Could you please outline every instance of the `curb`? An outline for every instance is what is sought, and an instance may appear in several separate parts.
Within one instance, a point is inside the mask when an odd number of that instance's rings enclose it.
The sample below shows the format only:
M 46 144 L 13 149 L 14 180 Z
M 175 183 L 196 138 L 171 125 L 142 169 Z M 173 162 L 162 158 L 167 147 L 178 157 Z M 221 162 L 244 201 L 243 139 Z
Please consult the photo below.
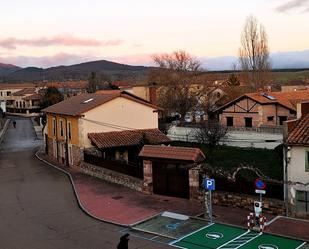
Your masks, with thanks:
M 10 119 L 7 119 L 2 130 L 0 132 L 0 145 L 2 143 L 4 135 L 6 132 L 8 128 L 9 122 L 10 124 Z
M 130 228 L 132 225 L 117 223 L 118 222 L 114 222 L 100 218 L 90 213 L 83 205 L 79 197 L 75 186 L 74 181 L 70 173 L 60 168 L 45 160 L 38 155 L 39 149 L 35 154 L 36 158 L 42 162 L 58 170 L 67 175 L 70 180 L 72 188 L 73 188 L 74 194 L 77 200 L 78 204 L 78 205 L 83 212 L 92 218 L 93 218 L 99 221 L 123 227 Z

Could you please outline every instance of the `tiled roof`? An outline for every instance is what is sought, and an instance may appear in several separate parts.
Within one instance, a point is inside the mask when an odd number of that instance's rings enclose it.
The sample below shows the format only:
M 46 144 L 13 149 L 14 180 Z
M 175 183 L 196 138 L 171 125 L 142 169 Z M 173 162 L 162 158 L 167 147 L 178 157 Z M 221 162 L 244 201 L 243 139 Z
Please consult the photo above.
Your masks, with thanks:
M 43 97 L 39 94 L 35 93 L 36 94 L 33 94 L 29 96 L 23 98 L 23 100 L 39 100 Z
M 249 93 L 244 95 L 262 104 L 267 104 L 276 103 L 281 104 L 281 105 L 293 110 L 296 110 L 296 103 L 300 102 L 304 100 L 309 100 L 309 90 L 298 90 L 300 91 L 284 92 L 272 92 L 264 93 Z M 275 98 L 273 100 L 266 97 L 270 96 Z
M 300 91 L 286 92 L 269 92 L 249 93 L 245 94 L 229 102 L 217 109 L 217 111 L 223 110 L 224 109 L 234 103 L 246 97 L 251 99 L 263 105 L 264 104 L 279 104 L 286 107 L 287 108 L 296 111 L 296 104 L 303 101 L 308 100 L 309 100 L 309 90 L 298 90 Z M 271 99 L 266 96 L 270 96 L 275 98 Z
M 150 107 L 154 109 L 160 109 L 160 108 L 149 103 L 150 102 L 140 100 L 140 98 L 121 92 L 120 93 L 104 94 L 82 94 L 75 96 L 44 109 L 42 111 L 47 113 L 60 114 L 64 115 L 77 116 L 96 107 L 101 105 L 114 99 L 118 97 L 122 97 L 142 104 Z
M 171 141 L 167 136 L 157 129 L 144 129 L 139 130 L 135 130 L 117 131 L 113 132 L 93 133 L 88 134 L 89 139 L 100 149 L 104 148 L 108 148 L 128 146 L 133 146 L 138 145 L 142 143 L 144 139 L 148 142 L 146 143 L 155 144 L 167 143 Z
M 12 94 L 14 96 L 23 96 L 27 94 L 34 94 L 35 92 L 35 88 L 25 88 Z
M 309 146 L 309 113 L 308 113 L 302 117 L 296 124 L 288 136 L 287 141 L 287 143 L 292 145 Z
M 141 151 L 139 155 L 141 157 L 149 158 L 168 159 L 186 161 L 197 162 L 201 162 L 205 160 L 205 156 L 201 150 L 197 148 L 178 147 L 170 146 L 147 145 L 145 145 Z

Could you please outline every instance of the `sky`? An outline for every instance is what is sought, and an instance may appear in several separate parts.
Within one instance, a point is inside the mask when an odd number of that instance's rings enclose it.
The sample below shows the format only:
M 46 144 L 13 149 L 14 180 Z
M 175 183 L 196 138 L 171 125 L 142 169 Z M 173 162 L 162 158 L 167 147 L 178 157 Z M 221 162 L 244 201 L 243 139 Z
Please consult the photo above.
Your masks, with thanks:
M 247 17 L 251 15 L 255 16 L 264 26 L 268 35 L 270 50 L 274 59 L 282 62 L 282 58 L 308 63 L 309 68 L 309 0 L 190 0 L 90 0 L 55 0 L 51 1 L 43 0 L 1 0 L 0 45 L 0 62 L 13 64 L 24 67 L 28 66 L 47 67 L 61 65 L 68 65 L 87 61 L 105 59 L 135 65 L 152 65 L 151 55 L 161 53 L 169 53 L 176 50 L 185 50 L 202 61 L 206 66 L 211 68 L 215 64 L 229 66 L 237 55 L 240 44 L 240 35 Z

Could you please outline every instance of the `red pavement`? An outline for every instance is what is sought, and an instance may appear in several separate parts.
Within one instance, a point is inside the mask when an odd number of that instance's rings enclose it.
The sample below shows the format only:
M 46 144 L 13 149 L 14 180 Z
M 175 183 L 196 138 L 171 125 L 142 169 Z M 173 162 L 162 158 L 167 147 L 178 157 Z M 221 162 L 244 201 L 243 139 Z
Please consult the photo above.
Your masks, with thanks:
M 37 153 L 38 157 L 63 170 L 70 174 L 74 182 L 76 193 L 84 209 L 92 215 L 103 220 L 123 225 L 131 225 L 151 217 L 164 211 L 168 211 L 192 216 L 196 216 L 204 211 L 201 203 L 185 199 L 154 195 L 148 195 L 129 189 L 125 187 L 104 181 L 100 179 L 83 174 L 62 165 L 50 157 L 43 153 Z M 279 218 L 267 228 L 266 232 L 293 237 L 309 241 L 309 221 L 294 220 L 285 218 Z M 234 208 L 219 206 L 213 206 L 215 220 L 223 223 L 246 227 L 248 211 L 238 208 Z M 267 216 L 267 220 L 273 219 L 273 216 Z

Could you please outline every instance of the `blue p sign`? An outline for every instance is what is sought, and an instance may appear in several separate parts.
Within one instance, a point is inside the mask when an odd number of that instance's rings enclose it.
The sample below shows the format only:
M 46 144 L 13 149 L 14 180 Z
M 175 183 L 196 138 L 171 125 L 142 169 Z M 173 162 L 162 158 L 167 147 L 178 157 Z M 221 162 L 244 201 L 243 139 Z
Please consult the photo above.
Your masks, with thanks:
M 208 190 L 213 190 L 211 191 L 215 190 L 215 180 L 213 179 L 204 179 L 203 184 L 204 188 Z

